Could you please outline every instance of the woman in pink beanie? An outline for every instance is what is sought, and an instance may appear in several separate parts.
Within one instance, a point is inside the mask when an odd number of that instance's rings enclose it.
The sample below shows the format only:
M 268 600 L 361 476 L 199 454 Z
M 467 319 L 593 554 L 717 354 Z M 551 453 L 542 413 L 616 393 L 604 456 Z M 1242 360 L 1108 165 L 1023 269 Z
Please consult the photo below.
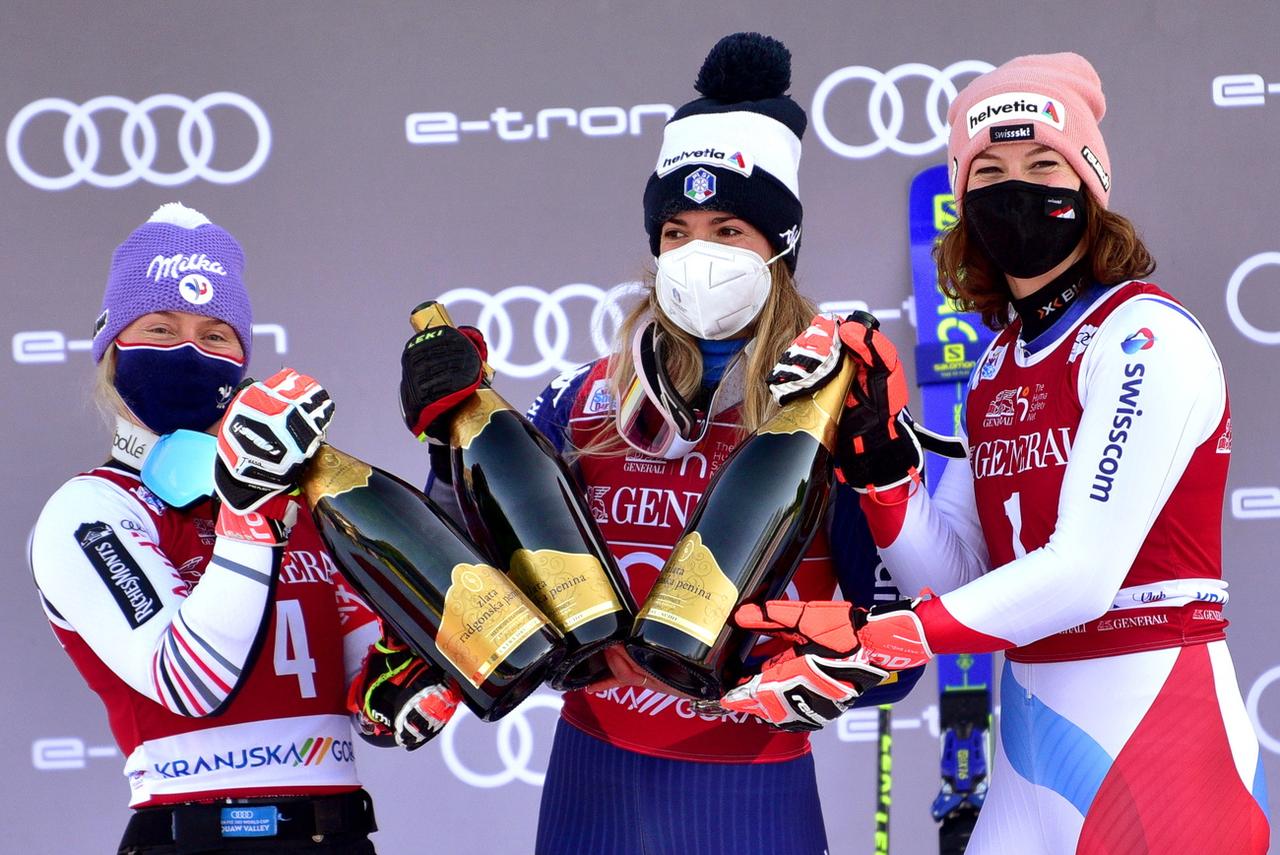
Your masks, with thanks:
M 1000 331 L 971 375 L 964 413 L 969 459 L 950 461 L 933 496 L 918 488 L 922 453 L 906 405 L 906 381 L 892 344 L 860 323 L 832 326 L 832 347 L 842 342 L 862 365 L 862 375 L 843 417 L 839 468 L 857 490 L 882 556 L 901 590 L 921 592 L 918 600 L 851 614 L 847 604 L 813 603 L 789 611 L 753 608 L 738 615 L 743 626 L 803 635 L 795 626 L 831 629 L 833 611 L 844 616 L 846 634 L 801 649 L 837 703 L 848 673 L 866 665 L 893 669 L 918 665 L 937 653 L 1005 652 L 998 747 L 991 783 L 968 853 L 1262 853 L 1268 844 L 1267 795 L 1258 741 L 1245 711 L 1225 639 L 1227 591 L 1221 567 L 1221 515 L 1231 448 L 1230 412 L 1222 366 L 1203 326 L 1180 303 L 1146 280 L 1155 264 L 1130 222 L 1108 210 L 1112 166 L 1098 126 L 1106 106 L 1097 73 L 1085 59 L 1066 53 L 1019 57 L 973 81 L 951 104 L 949 158 L 960 217 L 935 251 L 942 289 Z M 783 661 L 729 695 L 724 706 L 767 716 L 797 668 Z M 825 369 L 791 359 L 777 369 L 790 388 L 823 382 Z

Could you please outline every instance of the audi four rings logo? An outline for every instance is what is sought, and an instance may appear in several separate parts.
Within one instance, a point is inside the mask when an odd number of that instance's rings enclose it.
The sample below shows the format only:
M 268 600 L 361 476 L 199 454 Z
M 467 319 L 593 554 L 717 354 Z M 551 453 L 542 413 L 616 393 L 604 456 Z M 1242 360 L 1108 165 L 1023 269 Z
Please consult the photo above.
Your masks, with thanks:
M 564 700 L 559 695 L 534 694 L 498 722 L 496 728 L 488 728 L 487 732 L 496 732 L 496 751 L 501 767 L 498 771 L 481 771 L 474 769 L 460 756 L 456 742 L 456 736 L 462 722 L 473 717 L 464 705 L 460 707 L 440 736 L 441 752 L 447 766 L 458 779 L 476 788 L 496 788 L 518 780 L 533 786 L 542 786 L 546 772 L 533 769 L 535 736 L 527 715 L 533 709 L 544 708 L 559 712 Z M 550 732 L 543 732 L 546 746 L 550 744 Z M 474 747 L 475 740 L 467 740 L 469 747 Z M 544 716 L 553 723 L 554 717 Z
M 456 316 L 455 306 L 471 303 L 480 305 L 479 317 L 474 323 L 482 331 L 489 348 L 489 362 L 497 372 L 513 377 L 534 378 L 550 372 L 561 373 L 612 351 L 614 340 L 624 318 L 628 299 L 644 293 L 644 285 L 628 281 L 606 291 L 592 284 L 579 283 L 564 285 L 549 293 L 533 286 L 519 285 L 508 287 L 494 294 L 474 288 L 456 288 L 437 298 Z M 573 334 L 572 322 L 565 308 L 580 303 L 590 306 L 589 329 L 593 352 L 570 352 L 570 345 L 584 338 Z M 537 360 L 523 361 L 529 354 L 515 352 L 516 341 L 531 341 L 537 353 Z M 527 302 L 537 306 L 531 317 L 532 331 L 524 324 L 518 330 L 515 318 L 530 318 Z
M 217 184 L 234 184 L 252 177 L 268 158 L 272 133 L 264 111 L 244 95 L 219 91 L 193 100 L 174 94 L 156 94 L 137 103 L 113 94 L 97 97 L 79 105 L 62 98 L 46 97 L 27 105 L 15 115 L 8 128 L 6 139 L 7 156 L 15 172 L 27 183 L 42 190 L 55 191 L 71 188 L 83 181 L 100 188 L 119 188 L 140 180 L 161 186 L 177 186 L 199 178 Z M 215 130 L 208 111 L 218 107 L 234 108 L 247 116 L 257 131 L 257 145 L 249 160 L 236 169 L 223 170 L 211 167 L 215 146 Z M 30 167 L 24 154 L 24 134 L 32 120 L 46 113 L 63 114 L 68 118 L 62 134 L 62 149 L 69 171 L 59 175 L 46 175 Z M 128 168 L 122 172 L 104 174 L 96 169 L 102 149 L 101 135 L 94 119 L 96 113 L 113 110 L 125 114 L 120 134 L 120 151 Z M 161 144 L 151 115 L 158 109 L 175 109 L 182 113 L 177 132 L 177 148 L 185 168 L 169 173 L 153 168 Z
M 837 70 L 826 77 L 815 91 L 811 111 L 815 132 L 826 146 L 840 156 L 857 159 L 870 158 L 888 149 L 906 156 L 925 156 L 946 147 L 949 131 L 946 119 L 947 109 L 958 93 L 957 78 L 985 73 L 993 68 L 991 64 L 978 60 L 960 60 L 940 70 L 924 63 L 905 63 L 885 72 L 865 66 L 848 66 Z M 875 138 L 869 142 L 851 142 L 838 138 L 828 123 L 828 101 L 839 87 L 856 79 L 872 84 L 867 104 L 867 114 L 871 131 Z M 906 115 L 906 105 L 897 85 L 900 80 L 917 76 L 930 82 L 922 107 L 933 136 L 918 142 L 900 139 Z M 885 115 L 886 101 L 888 112 L 887 121 Z
M 1280 345 L 1280 329 L 1267 330 L 1254 325 L 1246 319 L 1240 305 L 1240 291 L 1245 279 L 1259 269 L 1265 267 L 1280 267 L 1280 250 L 1259 253 L 1247 259 L 1238 266 L 1229 279 L 1226 291 L 1226 303 L 1228 315 L 1241 334 L 1258 343 L 1266 345 Z M 1273 276 L 1280 279 L 1280 271 L 1272 271 Z

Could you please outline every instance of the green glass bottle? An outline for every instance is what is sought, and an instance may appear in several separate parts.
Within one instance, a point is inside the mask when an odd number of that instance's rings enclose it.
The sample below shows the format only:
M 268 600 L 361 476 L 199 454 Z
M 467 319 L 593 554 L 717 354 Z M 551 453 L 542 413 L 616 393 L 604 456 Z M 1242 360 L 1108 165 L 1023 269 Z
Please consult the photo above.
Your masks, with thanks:
M 325 444 L 309 465 L 301 485 L 326 546 L 345 577 L 412 650 L 442 667 L 457 681 L 468 707 L 482 720 L 495 721 L 513 709 L 557 668 L 565 652 L 559 633 L 507 577 L 484 560 L 462 531 L 419 491 L 395 477 Z
M 563 634 L 568 654 L 549 682 L 556 689 L 576 689 L 609 675 L 603 649 L 626 640 L 635 614 L 634 601 L 583 498 L 581 490 L 551 443 L 486 383 L 449 414 L 452 481 L 470 535 L 496 565 L 506 569 L 509 576 Z M 453 323 L 442 305 L 431 300 L 414 308 L 410 320 L 417 331 Z
M 668 685 L 702 700 L 718 699 L 736 683 L 757 635 L 734 628 L 729 618 L 740 604 L 778 598 L 785 590 L 822 520 L 834 479 L 833 453 L 837 422 L 856 369 L 847 357 L 836 376 L 815 393 L 791 401 L 740 445 L 720 467 L 697 506 L 637 616 L 627 649 L 637 663 Z

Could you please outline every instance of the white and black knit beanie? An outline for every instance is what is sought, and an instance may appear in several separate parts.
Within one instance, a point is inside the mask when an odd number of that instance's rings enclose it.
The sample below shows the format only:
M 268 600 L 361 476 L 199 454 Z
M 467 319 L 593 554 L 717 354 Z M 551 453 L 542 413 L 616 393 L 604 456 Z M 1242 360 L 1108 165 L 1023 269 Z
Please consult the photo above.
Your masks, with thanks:
M 723 37 L 706 56 L 694 87 L 703 96 L 680 107 L 666 125 L 657 164 L 644 192 L 645 226 L 654 256 L 658 254 L 662 224 L 680 211 L 704 209 L 731 212 L 762 231 L 776 254 L 793 247 L 784 259 L 793 271 L 798 251 L 803 213 L 798 190 L 798 168 L 807 117 L 803 109 L 786 93 L 791 81 L 791 54 L 780 41 L 758 33 L 738 33 Z

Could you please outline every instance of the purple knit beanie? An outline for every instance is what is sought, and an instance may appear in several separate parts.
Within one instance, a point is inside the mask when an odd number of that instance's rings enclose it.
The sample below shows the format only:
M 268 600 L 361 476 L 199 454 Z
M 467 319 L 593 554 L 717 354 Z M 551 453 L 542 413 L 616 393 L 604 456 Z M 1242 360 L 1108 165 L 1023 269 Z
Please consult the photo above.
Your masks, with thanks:
M 94 324 L 93 357 L 100 362 L 108 348 L 122 330 L 144 314 L 160 311 L 182 311 L 218 319 L 230 325 L 239 337 L 247 365 L 251 356 L 252 318 L 250 302 L 242 280 L 244 262 L 242 248 L 231 235 L 197 211 L 175 202 L 160 206 L 146 223 L 135 229 L 113 254 L 100 316 Z

